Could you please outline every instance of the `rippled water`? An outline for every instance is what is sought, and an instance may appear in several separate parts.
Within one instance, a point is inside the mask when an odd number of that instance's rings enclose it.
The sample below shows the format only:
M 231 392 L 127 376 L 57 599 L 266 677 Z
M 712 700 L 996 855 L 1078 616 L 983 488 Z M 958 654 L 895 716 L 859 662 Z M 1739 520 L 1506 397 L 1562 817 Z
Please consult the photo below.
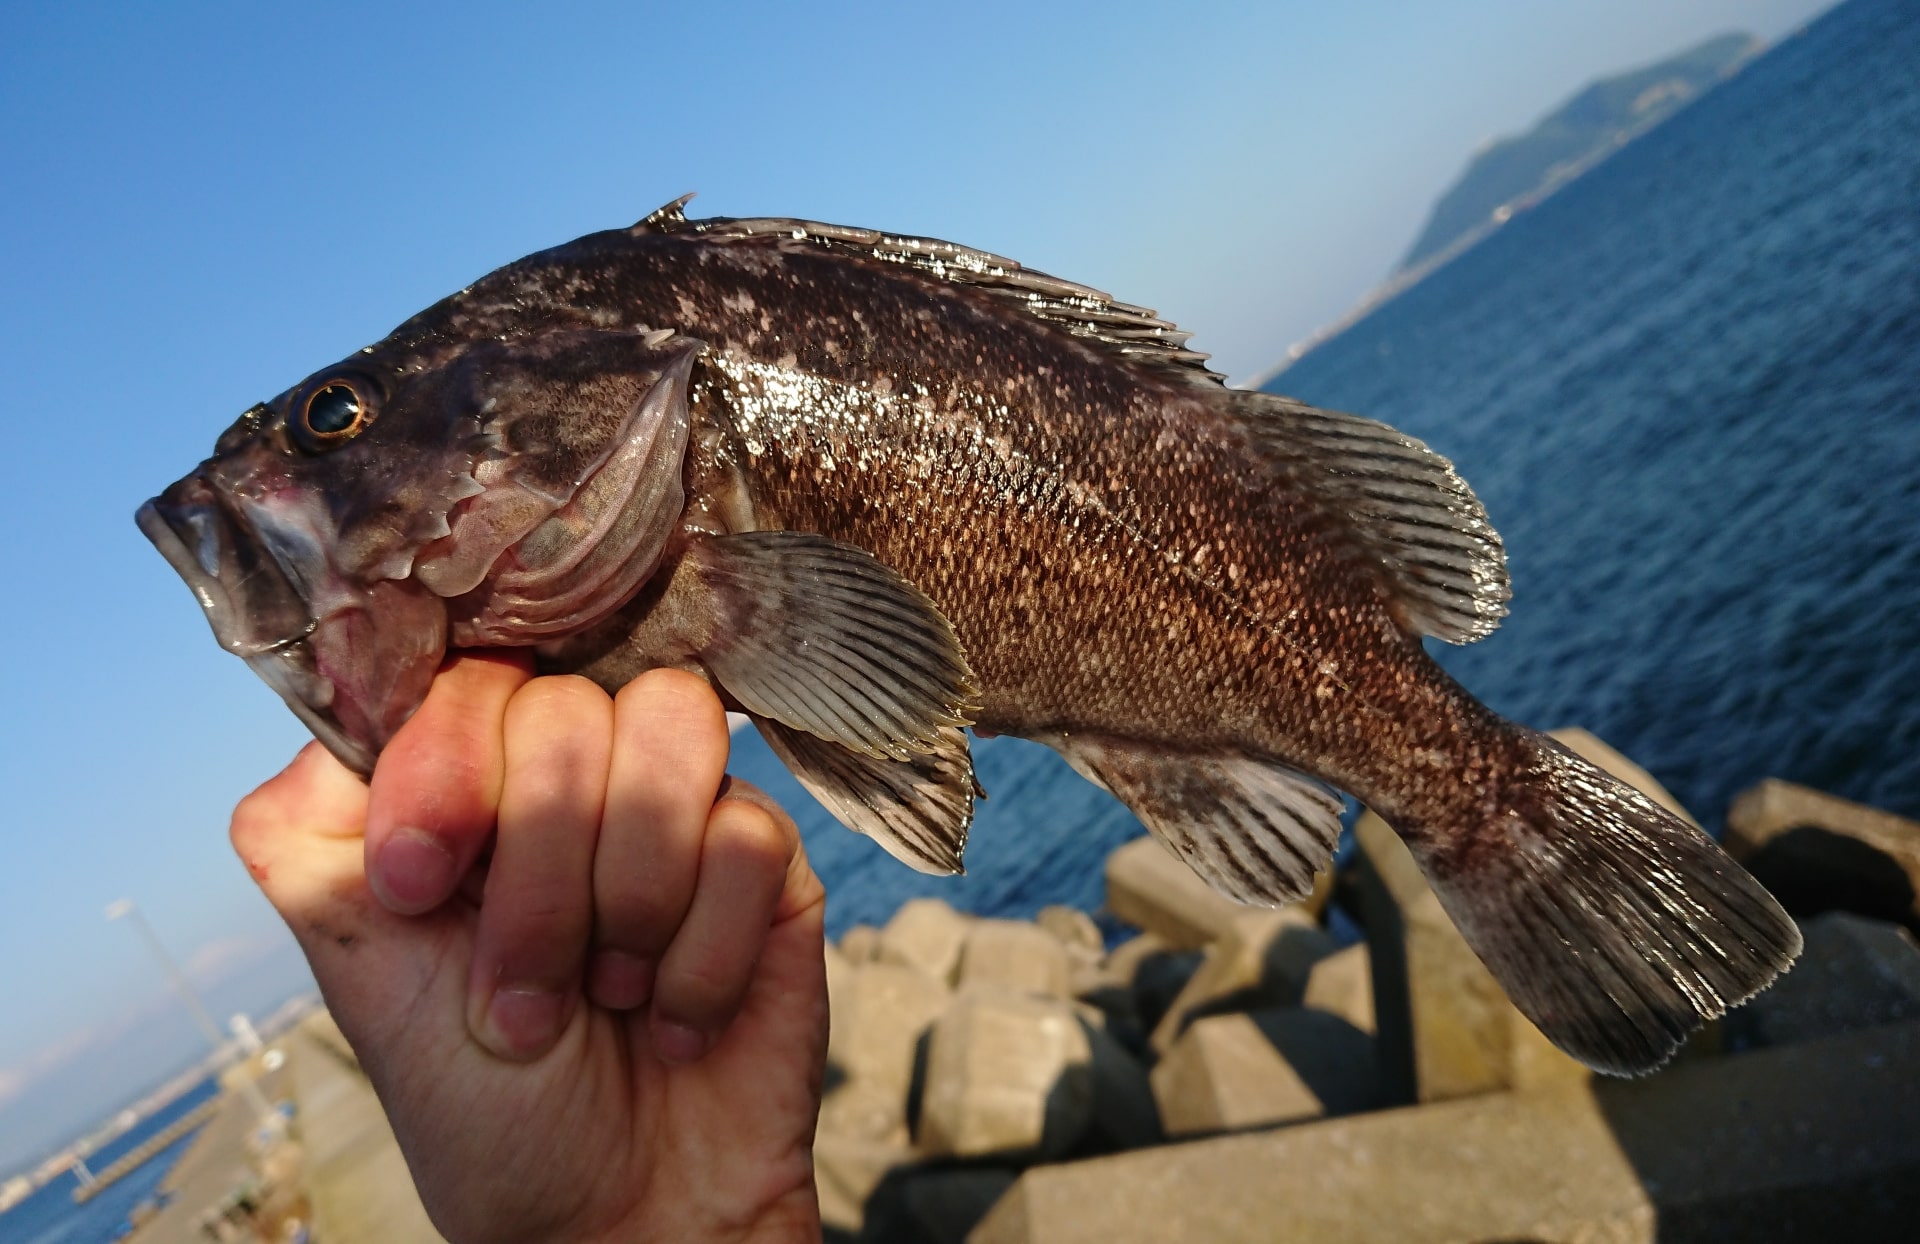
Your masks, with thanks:
M 1495 709 L 1537 725 L 1584 724 L 1644 764 L 1711 826 L 1736 791 L 1770 773 L 1920 816 L 1920 6 L 1898 0 L 1853 0 L 1483 244 L 1304 358 L 1271 387 L 1310 401 L 1386 419 L 1456 459 L 1507 540 L 1515 590 L 1512 618 L 1481 645 L 1438 655 Z M 907 895 L 936 892 L 971 910 L 1025 915 L 1048 901 L 1099 904 L 1104 853 L 1140 829 L 1128 814 L 1037 746 L 993 739 L 975 749 L 988 791 L 962 881 L 923 879 L 831 824 L 748 733 L 734 767 L 799 808 L 812 855 L 830 890 L 830 925 L 882 919 Z

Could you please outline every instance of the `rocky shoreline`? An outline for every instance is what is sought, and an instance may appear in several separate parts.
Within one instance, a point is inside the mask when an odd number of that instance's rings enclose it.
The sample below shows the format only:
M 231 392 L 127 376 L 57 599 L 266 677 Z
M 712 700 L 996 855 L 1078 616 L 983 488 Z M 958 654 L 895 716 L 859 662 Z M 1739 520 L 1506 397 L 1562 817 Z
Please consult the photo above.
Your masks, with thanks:
M 1270 912 L 1221 899 L 1152 839 L 1136 839 L 1108 859 L 1106 914 L 1140 931 L 1110 947 L 1087 912 L 1049 907 L 1032 922 L 965 916 L 936 898 L 905 903 L 884 927 L 856 926 L 826 951 L 834 1028 L 815 1168 L 829 1239 L 989 1244 L 1183 1239 L 1356 1241 L 1909 1239 L 1920 1224 L 1920 950 L 1908 929 L 1920 926 L 1920 824 L 1776 781 L 1745 794 L 1729 814 L 1728 847 L 1779 889 L 1807 933 L 1807 954 L 1778 986 L 1701 1034 L 1667 1069 L 1637 1082 L 1598 1079 L 1553 1047 L 1511 1006 L 1446 917 L 1398 838 L 1370 813 L 1357 824 L 1355 858 L 1299 906 Z M 1584 731 L 1568 730 L 1560 741 L 1685 815 L 1647 773 Z
M 1550 1045 L 1511 1006 L 1440 909 L 1400 840 L 1371 815 L 1356 824 L 1357 851 L 1300 906 L 1272 912 L 1221 899 L 1152 839 L 1133 840 L 1108 858 L 1106 916 L 1137 931 L 1113 942 L 1088 912 L 1054 906 L 1025 921 L 965 916 L 937 898 L 908 901 L 882 927 L 856 926 L 826 950 L 833 1027 L 814 1167 L 828 1239 L 845 1244 L 1093 1244 L 1308 1241 L 1318 1244 L 1639 1244 L 1656 1241 L 1907 1241 L 1920 1229 L 1920 837 L 1920 823 L 1774 780 L 1743 794 L 1729 811 L 1727 843 L 1802 921 L 1806 954 L 1774 988 L 1705 1031 L 1663 1071 L 1635 1082 L 1596 1078 Z M 333 1021 L 320 1011 L 280 1040 L 294 1129 L 263 1152 L 243 1144 L 248 1107 L 236 1092 L 168 1179 L 177 1200 L 131 1237 L 139 1244 L 306 1231 L 324 1244 L 437 1242 L 372 1088 Z M 1685 814 L 1647 774 L 1584 731 L 1555 732 L 1563 743 Z

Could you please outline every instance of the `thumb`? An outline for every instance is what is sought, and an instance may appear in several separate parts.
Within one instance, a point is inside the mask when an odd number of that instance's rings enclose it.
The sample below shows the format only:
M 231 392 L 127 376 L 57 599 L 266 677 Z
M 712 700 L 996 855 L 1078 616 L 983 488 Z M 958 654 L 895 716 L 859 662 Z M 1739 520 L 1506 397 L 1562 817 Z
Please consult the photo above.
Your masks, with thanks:
M 428 1016 L 462 1017 L 461 1000 L 471 939 L 466 905 L 454 901 L 428 916 L 408 917 L 392 914 L 375 899 L 365 873 L 364 837 L 369 788 L 317 743 L 306 745 L 287 768 L 242 800 L 231 817 L 230 841 L 246 868 L 298 940 L 330 1010 L 357 1051 L 385 1042 L 398 1016 L 412 1015 L 411 1043 L 437 1039 Z M 452 1006 L 435 1004 L 434 994 L 445 993 Z

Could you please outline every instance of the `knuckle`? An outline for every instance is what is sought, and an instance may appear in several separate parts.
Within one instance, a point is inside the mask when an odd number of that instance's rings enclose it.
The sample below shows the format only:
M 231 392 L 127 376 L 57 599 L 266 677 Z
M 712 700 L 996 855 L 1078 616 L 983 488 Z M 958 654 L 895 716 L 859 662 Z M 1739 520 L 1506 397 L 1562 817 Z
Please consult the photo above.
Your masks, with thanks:
M 603 940 L 612 945 L 644 954 L 657 954 L 671 942 L 688 909 L 690 896 L 685 886 L 675 887 L 669 884 L 646 884 L 637 880 L 625 878 L 605 885 L 597 901 L 597 918 L 603 930 Z
M 711 726 L 716 722 L 724 733 L 724 712 L 712 687 L 701 675 L 677 668 L 662 667 L 645 671 L 620 688 L 616 701 L 625 712 L 637 712 L 649 719 L 670 719 L 681 725 Z
M 644 671 L 628 682 L 622 689 L 622 693 L 632 696 L 650 696 L 682 698 L 690 702 L 712 695 L 711 688 L 705 679 L 693 672 L 675 667 L 663 666 Z
M 744 974 L 736 972 L 723 957 L 711 954 L 699 954 L 667 965 L 656 987 L 660 1007 L 671 1017 L 705 1026 L 722 1020 L 731 1014 L 744 987 Z
M 594 712 L 609 702 L 604 692 L 594 683 L 580 675 L 556 675 L 534 679 L 519 689 L 508 703 L 509 723 L 520 724 L 527 720 L 543 725 L 572 720 L 579 714 Z
M 518 975 L 553 977 L 565 974 L 583 947 L 589 918 L 585 906 L 557 888 L 543 888 L 516 895 L 511 903 L 493 903 L 491 938 L 502 959 L 516 966 Z
M 783 863 L 793 854 L 798 842 L 797 829 L 783 811 L 731 792 L 715 805 L 708 828 L 708 850 L 734 858 L 744 858 L 757 863 Z
M 255 790 L 243 798 L 234 808 L 229 825 L 229 842 L 236 851 L 244 854 L 255 846 L 264 835 L 269 818 L 268 797 L 260 790 Z

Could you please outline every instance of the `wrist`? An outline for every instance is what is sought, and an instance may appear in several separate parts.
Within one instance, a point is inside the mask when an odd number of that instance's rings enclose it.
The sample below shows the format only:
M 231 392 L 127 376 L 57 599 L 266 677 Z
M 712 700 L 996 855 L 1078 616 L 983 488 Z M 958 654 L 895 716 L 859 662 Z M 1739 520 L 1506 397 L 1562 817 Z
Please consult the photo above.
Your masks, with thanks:
M 816 1190 L 810 1178 L 804 1187 L 794 1189 L 786 1196 L 768 1207 L 738 1239 L 740 1244 L 815 1244 L 822 1239 L 822 1229 Z
M 625 1221 L 603 1231 L 557 1241 L 553 1244 L 710 1244 L 816 1244 L 823 1236 L 816 1189 L 811 1179 L 773 1200 L 747 1220 L 688 1223 L 683 1215 L 672 1214 L 650 1215 Z

